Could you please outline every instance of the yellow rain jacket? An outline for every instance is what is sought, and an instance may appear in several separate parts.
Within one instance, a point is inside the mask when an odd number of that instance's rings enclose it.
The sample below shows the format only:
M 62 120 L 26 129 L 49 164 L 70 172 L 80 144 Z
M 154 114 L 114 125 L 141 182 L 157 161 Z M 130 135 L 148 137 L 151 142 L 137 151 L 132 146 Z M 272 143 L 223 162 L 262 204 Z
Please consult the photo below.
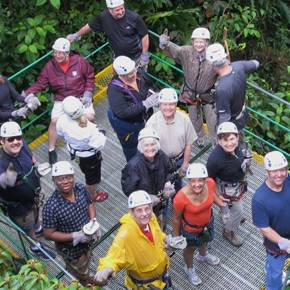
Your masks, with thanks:
M 157 278 L 154 282 L 148 283 L 162 290 L 166 286 L 161 277 L 169 263 L 169 259 L 164 249 L 164 241 L 165 235 L 161 230 L 154 213 L 149 224 L 153 237 L 154 244 L 145 236 L 130 213 L 126 213 L 120 220 L 121 226 L 106 256 L 100 259 L 99 263 L 98 270 L 108 267 L 112 268 L 116 272 L 124 269 L 136 279 L 145 280 L 152 278 Z M 141 289 L 146 288 L 146 284 L 142 285 L 145 287 L 138 288 L 127 274 L 125 280 L 125 286 L 129 289 Z

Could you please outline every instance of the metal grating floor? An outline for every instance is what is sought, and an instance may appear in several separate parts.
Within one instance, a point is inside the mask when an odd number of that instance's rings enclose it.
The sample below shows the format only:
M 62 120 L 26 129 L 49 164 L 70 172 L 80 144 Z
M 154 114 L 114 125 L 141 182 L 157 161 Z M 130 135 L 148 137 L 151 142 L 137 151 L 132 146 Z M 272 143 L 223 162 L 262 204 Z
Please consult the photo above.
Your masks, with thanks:
M 222 226 L 216 208 L 214 210 L 216 218 L 216 233 L 214 241 L 210 245 L 210 252 L 221 258 L 221 264 L 215 267 L 197 263 L 195 260 L 194 265 L 203 282 L 201 286 L 195 287 L 189 283 L 183 271 L 183 260 L 181 252 L 176 252 L 171 259 L 170 271 L 174 285 L 174 289 L 199 289 L 230 290 L 241 290 L 260 289 L 263 283 L 264 275 L 264 264 L 265 256 L 261 236 L 258 231 L 251 223 L 251 197 L 256 188 L 261 184 L 265 177 L 263 169 L 257 162 L 253 167 L 254 176 L 250 176 L 249 183 L 249 192 L 244 198 L 244 216 L 247 220 L 241 227 L 240 234 L 245 240 L 244 245 L 237 250 L 222 238 Z M 107 103 L 106 99 L 98 103 L 95 108 L 97 120 L 99 126 L 106 129 L 108 139 L 103 154 L 102 179 L 99 188 L 105 190 L 109 193 L 109 197 L 107 201 L 96 205 L 98 221 L 100 222 L 103 232 L 106 232 L 117 223 L 119 219 L 127 210 L 127 197 L 121 192 L 120 181 L 120 174 L 121 170 L 125 164 L 125 159 L 122 152 L 121 147 L 108 121 L 106 113 Z M 93 273 L 98 263 L 98 258 L 104 256 L 107 250 L 110 245 L 114 235 L 112 235 L 93 250 L 93 258 L 90 267 Z M 38 162 L 43 162 L 47 161 L 47 142 L 34 149 L 34 153 Z M 121 289 L 123 276 L 120 272 L 115 279 L 111 279 L 108 285 L 102 289 Z M 49 176 L 42 179 L 42 187 L 44 192 L 47 197 L 52 193 L 54 186 Z M 58 160 L 70 160 L 65 147 L 58 147 Z M 84 178 L 75 162 L 76 180 L 84 183 Z M 55 275 L 58 271 L 53 263 L 49 262 L 46 264 L 48 271 Z M 208 156 L 208 152 L 199 158 L 200 161 L 205 163 Z M 193 150 L 193 156 L 200 150 L 194 147 Z M 66 281 L 67 277 L 62 277 Z M 46 243 L 52 244 L 46 240 Z M 62 265 L 62 261 L 58 260 Z

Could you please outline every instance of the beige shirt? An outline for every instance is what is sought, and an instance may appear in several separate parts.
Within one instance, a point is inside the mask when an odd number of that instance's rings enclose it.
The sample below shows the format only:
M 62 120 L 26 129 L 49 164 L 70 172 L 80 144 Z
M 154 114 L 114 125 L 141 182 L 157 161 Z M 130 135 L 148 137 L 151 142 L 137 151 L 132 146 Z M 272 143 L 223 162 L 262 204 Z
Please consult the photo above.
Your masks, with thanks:
M 183 153 L 186 145 L 191 144 L 197 139 L 197 135 L 193 126 L 189 118 L 185 113 L 177 111 L 176 112 L 173 120 L 168 123 L 165 120 L 160 110 L 151 116 L 147 122 L 146 126 L 154 128 L 157 132 L 160 138 L 160 145 L 162 150 L 171 158 L 176 157 Z

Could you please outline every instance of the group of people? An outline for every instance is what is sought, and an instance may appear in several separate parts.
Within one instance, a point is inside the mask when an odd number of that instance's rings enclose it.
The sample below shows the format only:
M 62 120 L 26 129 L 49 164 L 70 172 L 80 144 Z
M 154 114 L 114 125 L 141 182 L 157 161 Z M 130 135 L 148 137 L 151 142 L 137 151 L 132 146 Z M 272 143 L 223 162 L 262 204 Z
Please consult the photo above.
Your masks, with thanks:
M 184 79 L 180 95 L 172 88 L 157 89 L 146 73 L 149 57 L 149 40 L 147 26 L 138 14 L 125 8 L 123 0 L 106 0 L 107 9 L 78 31 L 63 38 L 58 38 L 53 45 L 53 56 L 44 67 L 36 83 L 19 94 L 7 79 L 0 77 L 0 109 L 1 131 L 0 200 L 8 216 L 37 242 L 30 245 L 30 251 L 44 259 L 55 258 L 54 251 L 36 239 L 41 234 L 55 242 L 55 249 L 63 258 L 69 271 L 84 285 L 96 283 L 102 285 L 116 272 L 126 268 L 125 288 L 130 289 L 170 289 L 171 282 L 167 271 L 170 266 L 166 248 L 182 249 L 185 263 L 184 270 L 190 282 L 194 285 L 202 284 L 199 274 L 193 266 L 193 257 L 199 262 L 217 266 L 221 259 L 209 253 L 207 244 L 214 239 L 214 224 L 213 203 L 219 207 L 224 227 L 223 236 L 232 246 L 239 247 L 244 243 L 238 231 L 243 218 L 242 209 L 242 200 L 247 191 L 247 175 L 250 171 L 251 155 L 247 147 L 240 140 L 241 130 L 246 124 L 248 116 L 245 105 L 246 73 L 255 71 L 259 65 L 257 60 L 229 62 L 224 48 L 220 43 L 209 44 L 210 32 L 204 26 L 194 29 L 192 35 L 192 45 L 180 46 L 172 43 L 166 32 L 159 37 L 159 47 L 183 67 Z M 95 202 L 102 202 L 108 198 L 108 193 L 96 190 L 101 178 L 102 150 L 106 143 L 105 131 L 97 125 L 92 99 L 94 90 L 94 70 L 87 60 L 70 49 L 70 43 L 79 39 L 91 30 L 95 32 L 105 32 L 114 54 L 113 67 L 114 75 L 108 86 L 108 119 L 119 140 L 127 163 L 122 171 L 121 178 L 122 191 L 128 198 L 128 212 L 120 220 L 121 226 L 106 256 L 100 260 L 95 277 L 91 276 L 88 269 L 93 241 L 100 238 L 100 226 L 97 221 Z M 287 159 L 277 150 L 265 155 L 265 166 L 267 178 L 254 195 L 252 204 L 253 222 L 263 233 L 267 253 L 266 278 L 266 290 L 280 290 L 282 286 L 282 268 L 290 249 L 290 230 L 288 205 L 290 201 L 290 191 Z M 49 87 L 54 92 L 54 101 L 49 128 L 48 153 L 49 164 L 38 164 L 24 140 L 21 129 L 17 121 L 41 105 L 35 94 Z M 73 165 L 68 160 L 57 161 L 56 145 L 57 135 L 65 139 L 71 160 L 79 158 L 79 166 L 85 177 L 85 185 L 75 182 Z M 206 164 L 190 163 L 193 142 L 202 148 L 206 141 L 203 125 L 203 113 L 207 124 L 209 137 L 213 147 Z M 41 223 L 38 211 L 44 202 L 40 184 L 40 178 L 50 172 L 56 188 L 43 205 Z M 166 236 L 170 202 L 173 206 L 172 221 L 172 234 Z M 177 110 L 178 101 L 187 104 L 189 115 Z M 24 105 L 15 109 L 15 100 Z

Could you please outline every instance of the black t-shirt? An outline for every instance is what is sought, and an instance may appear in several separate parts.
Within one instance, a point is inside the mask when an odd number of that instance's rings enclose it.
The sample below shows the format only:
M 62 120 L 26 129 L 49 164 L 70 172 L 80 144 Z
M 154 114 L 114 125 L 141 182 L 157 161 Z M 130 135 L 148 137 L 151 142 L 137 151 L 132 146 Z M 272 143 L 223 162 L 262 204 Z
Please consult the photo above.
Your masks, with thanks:
M 218 178 L 223 181 L 230 182 L 236 182 L 241 181 L 244 177 L 244 173 L 241 168 L 241 165 L 244 159 L 242 151 L 238 147 L 235 151 L 235 155 L 225 152 L 220 145 L 217 145 L 211 153 L 206 164 L 209 176 L 215 179 Z
M 218 115 L 227 114 L 231 116 L 231 120 L 238 116 L 242 109 L 245 102 L 246 86 L 246 73 L 256 71 L 256 64 L 252 61 L 237 61 L 230 64 L 232 71 L 228 74 L 224 76 L 218 78 L 215 86 L 216 92 L 215 91 L 216 105 Z
M 114 19 L 108 10 L 105 10 L 92 21 L 88 23 L 90 28 L 95 32 L 104 32 L 107 36 L 111 47 L 114 52 L 115 57 L 122 55 L 127 56 L 135 60 L 141 55 L 142 51 L 142 45 L 141 40 L 147 33 L 148 35 L 148 30 L 144 22 L 140 16 L 136 13 L 127 9 L 122 19 Z

